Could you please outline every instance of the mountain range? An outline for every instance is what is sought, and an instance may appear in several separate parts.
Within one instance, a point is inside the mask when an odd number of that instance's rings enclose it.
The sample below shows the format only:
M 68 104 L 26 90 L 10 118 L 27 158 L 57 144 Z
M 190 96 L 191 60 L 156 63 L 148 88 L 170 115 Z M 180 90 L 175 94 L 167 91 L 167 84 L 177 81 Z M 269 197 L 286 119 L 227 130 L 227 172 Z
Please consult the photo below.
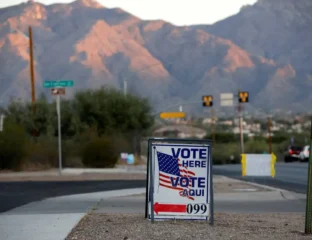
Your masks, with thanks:
M 75 81 L 74 88 L 67 88 L 66 97 L 71 97 L 75 91 L 89 88 L 94 89 L 105 85 L 123 90 L 125 80 L 127 84 L 127 92 L 149 98 L 156 111 L 176 110 L 179 103 L 199 103 L 184 105 L 190 112 L 202 112 L 200 101 L 203 95 L 213 95 L 215 108 L 224 109 L 219 104 L 219 93 L 236 93 L 240 90 L 249 91 L 249 102 L 246 106 L 251 111 L 261 109 L 268 110 L 281 109 L 299 111 L 311 111 L 312 91 L 312 0 L 259 0 L 253 5 L 244 6 L 237 14 L 211 25 L 175 26 L 168 22 L 160 20 L 149 21 L 143 20 L 119 8 L 106 8 L 94 0 L 77 0 L 71 3 L 46 5 L 32 1 L 9 7 L 0 9 L 0 98 L 1 104 L 7 104 L 10 98 L 25 100 L 31 100 L 29 68 L 28 26 L 33 28 L 36 96 L 42 92 L 50 97 L 50 91 L 42 87 L 43 81 L 67 79 Z

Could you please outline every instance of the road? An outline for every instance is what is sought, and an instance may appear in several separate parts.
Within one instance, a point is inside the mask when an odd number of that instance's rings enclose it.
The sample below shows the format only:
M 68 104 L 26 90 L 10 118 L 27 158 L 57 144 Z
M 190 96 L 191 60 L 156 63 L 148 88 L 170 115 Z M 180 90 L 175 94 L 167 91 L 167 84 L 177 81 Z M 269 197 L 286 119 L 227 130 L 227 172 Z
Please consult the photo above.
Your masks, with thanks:
M 0 182 L 0 212 L 4 212 L 16 207 L 35 201 L 38 201 L 47 198 L 65 195 L 85 193 L 104 191 L 124 189 L 145 187 L 145 180 L 105 180 L 101 181 L 75 181 L 39 182 Z M 306 193 L 307 181 L 307 173 L 308 163 L 276 163 L 276 174 L 275 178 L 249 177 L 241 177 L 241 165 L 229 165 L 213 166 L 214 174 L 216 174 L 241 179 L 274 187 L 280 188 L 299 193 Z
M 115 190 L 124 189 L 145 187 L 145 180 L 105 180 L 101 181 L 68 181 L 46 182 L 0 182 L 0 213 L 7 211 L 13 208 L 18 207 L 31 202 L 38 201 L 43 199 L 48 198 L 66 195 L 95 192 Z
M 306 193 L 307 183 L 308 163 L 276 163 L 275 167 L 276 171 L 276 174 L 274 178 L 266 177 L 241 177 L 241 164 L 233 165 L 222 165 L 213 167 L 214 174 L 224 175 L 226 176 L 249 181 L 253 181 L 253 182 L 266 185 L 291 191 L 304 194 Z

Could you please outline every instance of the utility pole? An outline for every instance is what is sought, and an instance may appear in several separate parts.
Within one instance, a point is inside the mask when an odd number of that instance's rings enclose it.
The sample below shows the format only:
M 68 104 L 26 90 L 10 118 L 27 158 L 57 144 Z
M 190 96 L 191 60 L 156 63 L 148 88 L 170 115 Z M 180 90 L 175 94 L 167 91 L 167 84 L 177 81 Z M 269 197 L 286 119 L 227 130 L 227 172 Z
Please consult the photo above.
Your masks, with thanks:
M 239 89 L 238 91 L 238 95 L 239 101 L 238 105 L 239 119 L 240 136 L 241 150 L 241 154 L 244 154 L 244 142 L 243 125 L 242 106 L 242 105 L 240 104 L 249 102 L 249 92 L 243 91 L 245 92 L 241 92 Z
M 124 79 L 123 84 L 124 95 L 127 96 L 127 83 L 126 79 Z
M 31 89 L 32 107 L 32 119 L 34 120 L 36 110 L 35 105 L 35 82 L 34 65 L 33 48 L 33 39 L 32 28 L 33 27 L 29 26 L 29 44 L 30 62 L 30 71 Z M 37 130 L 35 129 L 33 129 L 33 136 L 36 136 L 37 134 Z
M 241 150 L 241 154 L 244 154 L 244 141 L 243 126 L 242 108 L 241 103 L 239 103 L 238 107 L 239 117 L 239 121 L 240 137 L 240 142 Z
M 212 136 L 212 143 L 214 143 L 214 137 L 215 139 L 214 134 L 214 113 L 212 108 L 213 106 L 213 96 L 211 95 L 207 95 L 202 97 L 202 103 L 203 107 L 211 107 L 211 124 L 212 130 L 211 128 Z
M 33 48 L 33 39 L 32 28 L 30 25 L 29 30 L 29 41 L 30 59 L 30 72 L 31 88 L 32 106 L 33 114 L 35 114 L 35 82 L 34 65 Z
M 269 116 L 268 121 L 268 136 L 269 148 L 269 152 L 271 155 L 272 151 L 272 143 L 271 128 L 271 120 Z
M 215 130 L 214 115 L 214 111 L 212 106 L 211 108 L 211 122 L 212 136 L 212 142 L 214 145 L 215 141 Z

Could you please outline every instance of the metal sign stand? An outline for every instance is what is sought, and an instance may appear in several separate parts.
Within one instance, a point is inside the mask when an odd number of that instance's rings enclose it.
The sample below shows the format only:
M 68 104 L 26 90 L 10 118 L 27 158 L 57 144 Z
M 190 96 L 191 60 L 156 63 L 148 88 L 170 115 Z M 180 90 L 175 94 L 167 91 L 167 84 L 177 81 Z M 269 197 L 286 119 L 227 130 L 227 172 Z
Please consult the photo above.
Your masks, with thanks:
M 211 140 L 202 140 L 194 139 L 196 140 L 177 139 L 155 138 L 150 138 L 148 141 L 148 156 L 147 162 L 146 189 L 145 214 L 145 218 L 150 219 L 153 224 L 156 219 L 164 219 L 168 220 L 173 219 L 185 219 L 190 220 L 194 219 L 199 220 L 209 220 L 209 224 L 212 225 L 214 224 L 214 207 L 213 184 L 212 163 L 212 159 Z M 205 173 L 207 186 L 205 187 L 206 191 L 206 195 L 201 196 L 206 199 L 206 203 L 201 203 L 203 209 L 207 209 L 207 204 L 209 204 L 209 211 L 206 216 L 205 214 L 199 215 L 192 215 L 192 212 L 189 216 L 186 212 L 188 213 L 187 206 L 194 204 L 199 209 L 200 203 L 193 202 L 189 204 L 185 203 L 179 203 L 180 198 L 177 198 L 176 202 L 172 204 L 161 203 L 162 206 L 174 205 L 175 208 L 178 207 L 184 208 L 184 212 L 179 215 L 172 214 L 170 213 L 165 216 L 157 213 L 157 208 L 156 210 L 157 216 L 159 217 L 155 218 L 155 207 L 158 203 L 156 199 L 156 204 L 155 206 L 155 185 L 154 187 L 155 179 L 155 172 L 156 146 L 162 146 L 165 148 L 181 146 L 187 147 L 198 148 L 207 148 L 207 155 L 203 161 L 206 162 L 206 170 L 202 169 L 200 173 Z M 164 199 L 163 203 L 164 202 L 169 202 L 174 200 L 168 197 L 168 199 Z M 170 155 L 166 155 L 167 158 Z M 180 187 L 182 184 L 180 181 Z M 158 167 L 159 170 L 159 164 Z
M 61 134 L 61 115 L 60 96 L 58 93 L 56 101 L 57 114 L 58 122 L 58 143 L 59 159 L 59 173 L 61 176 L 62 172 L 62 151 Z
M 59 175 L 63 174 L 62 173 L 62 151 L 61 132 L 61 98 L 60 100 L 61 95 L 65 95 L 66 93 L 65 87 L 73 87 L 74 85 L 74 81 L 70 80 L 61 80 L 59 81 L 46 81 L 43 83 L 43 87 L 46 88 L 50 88 L 51 95 L 56 96 L 56 108 L 57 112 L 58 128 L 58 145 L 59 165 Z

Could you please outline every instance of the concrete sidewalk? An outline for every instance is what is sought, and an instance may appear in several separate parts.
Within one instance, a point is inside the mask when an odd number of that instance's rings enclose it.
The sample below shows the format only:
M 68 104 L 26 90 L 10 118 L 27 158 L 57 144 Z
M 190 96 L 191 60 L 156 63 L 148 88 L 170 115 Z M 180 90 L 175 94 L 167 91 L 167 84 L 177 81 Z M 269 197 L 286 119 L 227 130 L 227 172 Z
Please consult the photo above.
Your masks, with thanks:
M 24 240 L 28 239 L 35 240 L 64 240 L 70 232 L 86 214 L 96 207 L 101 199 L 103 200 L 109 198 L 124 196 L 129 195 L 129 190 L 115 190 L 117 191 L 100 192 L 96 193 L 71 195 L 51 198 L 40 201 L 27 204 L 4 213 L 0 214 L 0 231 L 1 239 L 12 240 Z M 140 194 L 145 191 L 145 187 L 141 189 L 131 189 L 131 193 Z
M 91 168 L 66 168 L 62 169 L 61 175 L 58 169 L 54 169 L 43 171 L 19 172 L 0 172 L 0 181 L 4 182 L 11 181 L 62 181 L 99 180 L 138 179 L 146 179 L 146 166 L 142 165 L 136 166 L 118 166 L 115 168 L 107 168 L 103 169 Z
M 86 173 L 146 173 L 146 169 L 147 169 L 146 165 L 116 165 L 116 167 L 112 168 L 63 168 L 62 171 L 62 175 L 78 175 Z M 59 169 L 55 168 L 55 169 L 44 170 L 38 171 L 30 171 L 12 172 L 14 171 L 6 172 L 1 172 L 0 170 L 0 178 L 9 177 L 21 177 L 25 176 L 29 177 L 46 176 L 60 176 Z

